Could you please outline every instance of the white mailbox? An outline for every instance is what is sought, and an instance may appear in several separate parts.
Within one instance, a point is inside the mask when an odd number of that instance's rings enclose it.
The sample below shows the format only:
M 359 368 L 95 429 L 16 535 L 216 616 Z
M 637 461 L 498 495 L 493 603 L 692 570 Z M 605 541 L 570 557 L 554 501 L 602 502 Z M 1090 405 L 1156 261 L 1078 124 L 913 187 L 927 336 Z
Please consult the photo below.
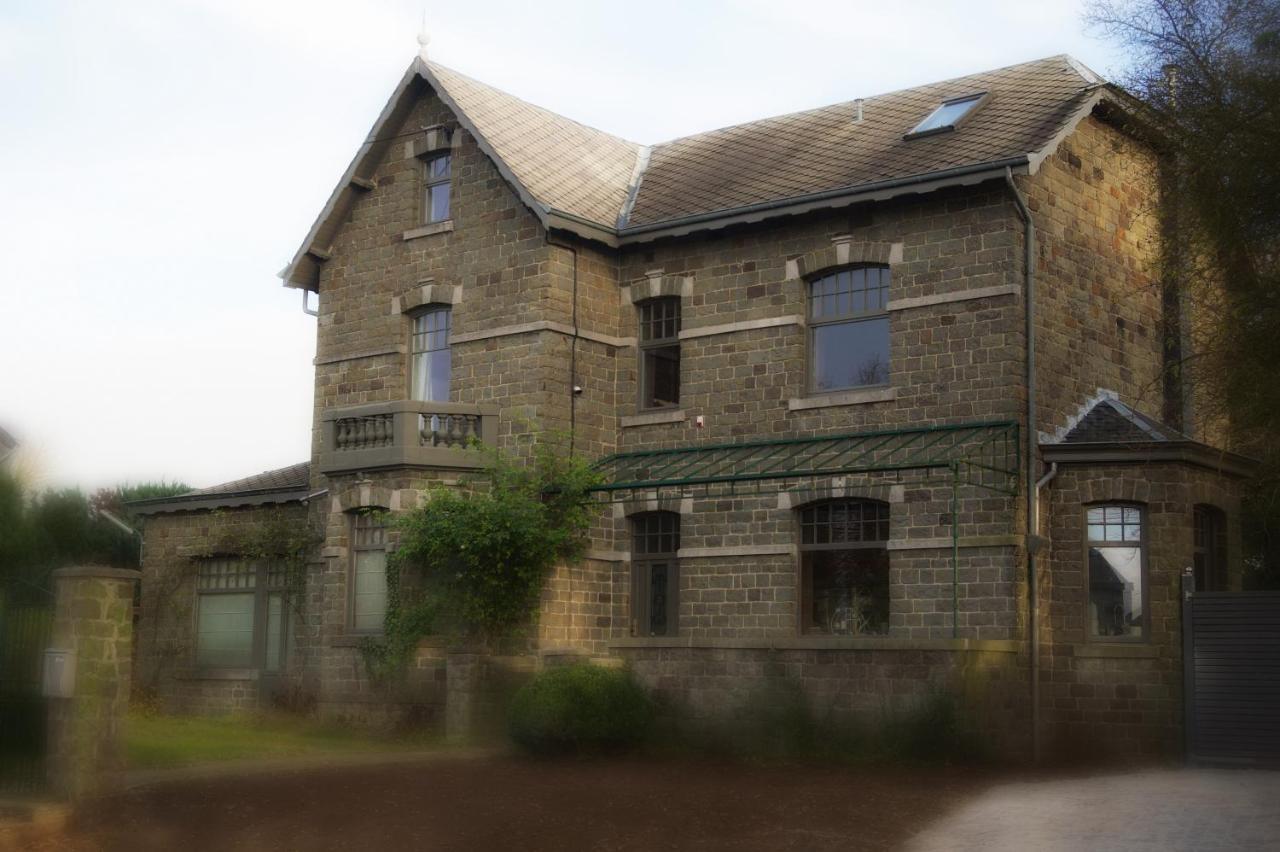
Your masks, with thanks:
M 50 648 L 45 650 L 42 686 L 42 693 L 45 697 L 56 698 L 73 698 L 75 693 L 76 651 Z

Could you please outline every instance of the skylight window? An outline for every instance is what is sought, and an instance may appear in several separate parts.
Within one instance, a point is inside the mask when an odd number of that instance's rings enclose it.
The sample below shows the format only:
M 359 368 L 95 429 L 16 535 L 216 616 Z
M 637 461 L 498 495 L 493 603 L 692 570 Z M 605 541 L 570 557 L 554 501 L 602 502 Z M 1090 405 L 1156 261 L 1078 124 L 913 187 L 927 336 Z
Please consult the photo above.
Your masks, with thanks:
M 932 112 L 911 131 L 907 136 L 915 136 L 939 132 L 952 129 L 973 111 L 977 105 L 984 97 L 986 93 L 979 93 L 945 101 Z

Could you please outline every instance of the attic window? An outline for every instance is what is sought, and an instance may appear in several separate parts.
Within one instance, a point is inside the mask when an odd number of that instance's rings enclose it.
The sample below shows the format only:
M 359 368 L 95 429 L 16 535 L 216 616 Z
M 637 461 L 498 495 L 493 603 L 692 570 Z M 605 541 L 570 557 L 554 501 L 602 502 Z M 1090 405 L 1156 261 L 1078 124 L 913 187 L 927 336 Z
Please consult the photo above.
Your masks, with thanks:
M 908 134 L 907 138 L 933 134 L 952 130 L 971 114 L 974 109 L 985 97 L 987 93 L 978 93 L 944 101 Z

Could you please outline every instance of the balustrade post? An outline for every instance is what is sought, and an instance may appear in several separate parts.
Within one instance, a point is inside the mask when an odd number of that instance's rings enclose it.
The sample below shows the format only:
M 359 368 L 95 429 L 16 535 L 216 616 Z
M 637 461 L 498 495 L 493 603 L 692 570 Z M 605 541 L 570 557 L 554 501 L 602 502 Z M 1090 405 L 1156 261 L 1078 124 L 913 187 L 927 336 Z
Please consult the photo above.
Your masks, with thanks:
M 406 448 L 417 447 L 421 445 L 420 432 L 420 424 L 421 417 L 417 409 L 412 406 L 400 406 L 393 412 L 393 425 L 392 446 Z

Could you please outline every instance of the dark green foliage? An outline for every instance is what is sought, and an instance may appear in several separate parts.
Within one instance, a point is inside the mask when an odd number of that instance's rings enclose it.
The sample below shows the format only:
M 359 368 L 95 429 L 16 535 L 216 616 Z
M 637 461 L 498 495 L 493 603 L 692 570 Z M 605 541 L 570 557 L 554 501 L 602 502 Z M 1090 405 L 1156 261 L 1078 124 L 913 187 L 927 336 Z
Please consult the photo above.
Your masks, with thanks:
M 137 568 L 139 560 L 140 539 L 111 522 L 100 514 L 98 500 L 91 501 L 76 489 L 52 490 L 28 496 L 10 474 L 0 472 L 0 579 L 11 598 L 37 600 L 51 593 L 50 575 L 53 570 L 71 565 L 104 564 L 118 567 Z
M 610 669 L 583 663 L 554 668 L 541 673 L 517 692 L 509 708 L 509 731 L 515 742 L 528 751 L 538 755 L 615 753 L 638 745 L 646 739 L 653 719 L 653 704 L 643 689 L 626 670 Z
M 1140 130 L 1152 130 L 1162 153 L 1163 282 L 1201 321 L 1193 323 L 1174 369 L 1194 382 L 1196 405 L 1212 424 L 1225 428 L 1233 449 L 1260 460 L 1246 496 L 1245 529 L 1247 584 L 1280 588 L 1280 385 L 1274 372 L 1280 361 L 1280 141 L 1280 4 L 1273 0 L 1094 0 L 1087 20 L 1124 48 L 1132 63 L 1122 83 L 1143 101 L 1146 112 L 1136 120 Z M 1178 329 L 1166 329 L 1167 337 L 1178 339 Z
M 575 561 L 583 552 L 592 511 L 586 491 L 598 477 L 580 457 L 558 453 L 555 445 L 544 440 L 534 446 L 528 458 L 521 459 L 490 451 L 488 464 L 482 474 L 458 488 L 437 488 L 428 494 L 419 507 L 399 520 L 400 542 L 394 563 L 412 573 L 424 596 L 439 603 L 438 612 L 447 613 L 459 631 L 493 646 L 528 626 L 536 614 L 540 596 L 547 578 L 557 563 Z
M 675 708 L 665 708 L 657 720 L 654 744 L 658 749 L 711 754 L 753 761 L 774 761 L 828 764 L 909 763 L 932 764 L 972 763 L 984 760 L 987 752 L 953 693 L 938 688 L 908 705 L 867 716 L 824 711 L 806 697 L 799 683 L 786 677 L 772 679 L 749 695 L 738 714 L 729 719 L 691 723 Z

